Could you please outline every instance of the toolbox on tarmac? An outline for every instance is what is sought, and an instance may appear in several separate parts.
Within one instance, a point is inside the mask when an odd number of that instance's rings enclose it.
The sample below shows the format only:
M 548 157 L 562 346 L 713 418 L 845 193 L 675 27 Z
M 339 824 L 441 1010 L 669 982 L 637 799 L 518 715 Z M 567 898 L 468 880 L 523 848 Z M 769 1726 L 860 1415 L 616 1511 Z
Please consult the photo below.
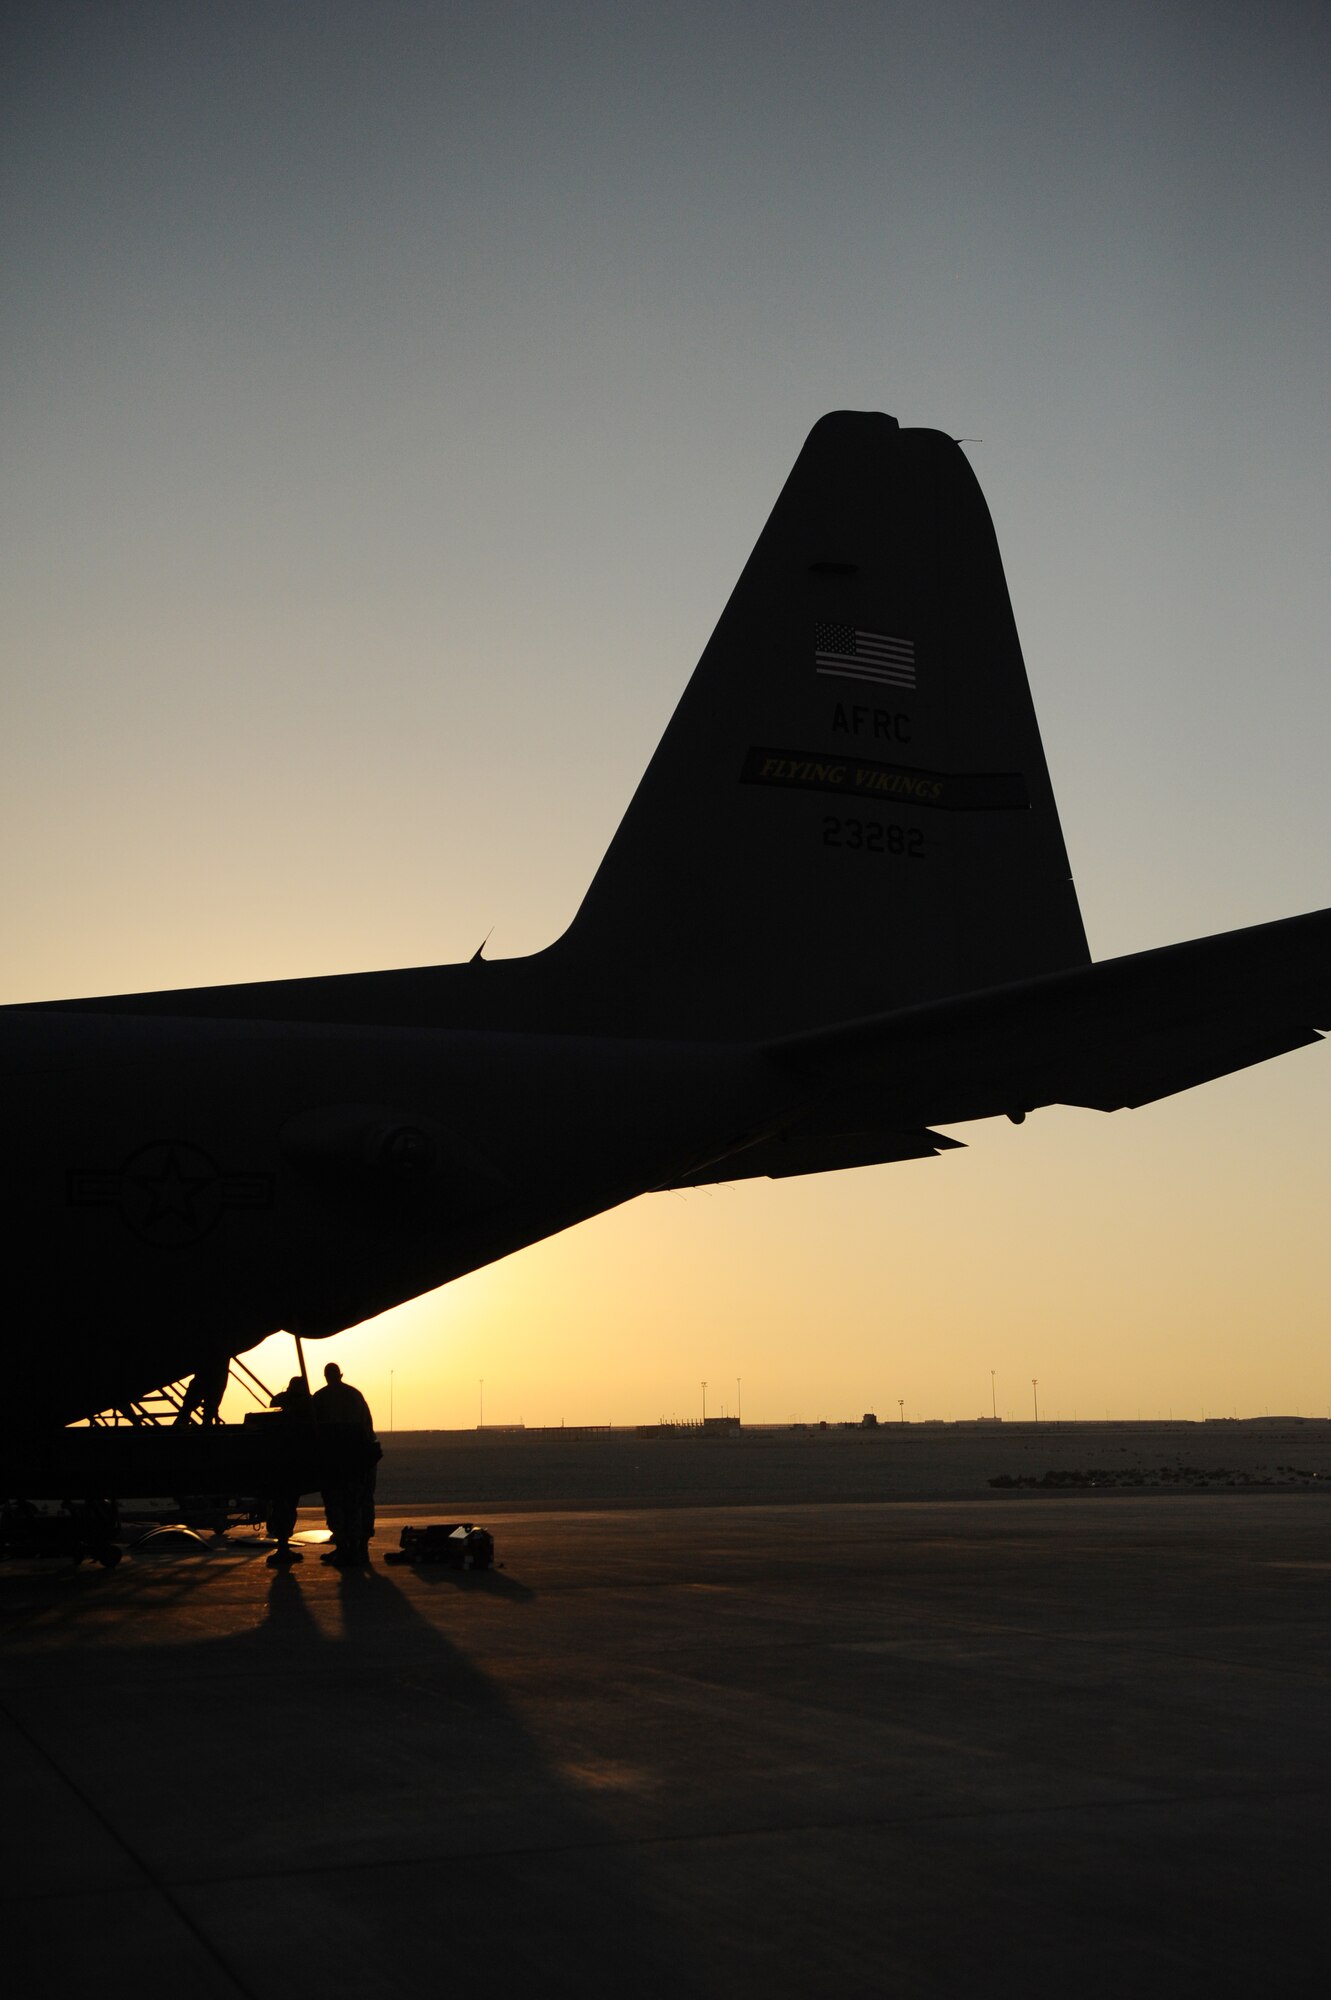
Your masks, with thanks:
M 489 1531 L 469 1523 L 406 1526 L 401 1530 L 399 1550 L 386 1554 L 385 1562 L 404 1564 L 441 1564 L 466 1569 L 488 1569 L 493 1563 L 494 1543 Z

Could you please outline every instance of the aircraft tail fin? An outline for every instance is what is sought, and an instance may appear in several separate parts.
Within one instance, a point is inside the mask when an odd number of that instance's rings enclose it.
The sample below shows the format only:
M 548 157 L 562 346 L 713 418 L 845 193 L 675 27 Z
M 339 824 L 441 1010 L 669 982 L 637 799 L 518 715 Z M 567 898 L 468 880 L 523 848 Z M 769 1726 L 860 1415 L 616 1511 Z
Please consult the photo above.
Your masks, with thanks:
M 884 414 L 832 413 L 814 427 L 569 932 L 543 958 L 585 997 L 589 1026 L 637 1034 L 765 1039 L 1088 963 L 1087 947 L 992 525 L 976 479 L 957 444 L 939 432 L 901 429 Z

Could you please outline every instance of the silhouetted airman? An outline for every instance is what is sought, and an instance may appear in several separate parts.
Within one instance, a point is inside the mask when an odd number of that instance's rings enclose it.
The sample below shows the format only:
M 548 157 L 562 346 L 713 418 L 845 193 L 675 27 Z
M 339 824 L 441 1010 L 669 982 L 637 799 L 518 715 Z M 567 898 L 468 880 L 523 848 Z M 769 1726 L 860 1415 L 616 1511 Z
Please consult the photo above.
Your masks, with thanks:
M 224 1354 L 198 1367 L 188 1385 L 173 1425 L 189 1424 L 195 1408 L 201 1408 L 201 1422 L 207 1426 L 220 1423 L 220 1403 L 229 1379 L 230 1357 Z
M 355 1425 L 363 1432 L 367 1446 L 366 1463 L 323 1492 L 326 1518 L 335 1546 L 323 1559 L 347 1568 L 369 1561 L 368 1541 L 374 1534 L 374 1497 L 377 1461 L 382 1454 L 375 1438 L 371 1411 L 362 1393 L 343 1380 L 339 1365 L 330 1361 L 324 1368 L 325 1386 L 311 1398 L 312 1413 L 319 1423 Z
M 290 1548 L 290 1538 L 295 1526 L 300 1497 L 299 1492 L 284 1491 L 270 1497 L 267 1503 L 266 1532 L 279 1544 L 268 1560 L 268 1566 L 279 1567 L 303 1561 L 302 1552 Z M 286 1389 L 273 1397 L 271 1407 L 278 1409 L 287 1421 L 308 1422 L 312 1420 L 312 1397 L 302 1376 L 291 1377 Z

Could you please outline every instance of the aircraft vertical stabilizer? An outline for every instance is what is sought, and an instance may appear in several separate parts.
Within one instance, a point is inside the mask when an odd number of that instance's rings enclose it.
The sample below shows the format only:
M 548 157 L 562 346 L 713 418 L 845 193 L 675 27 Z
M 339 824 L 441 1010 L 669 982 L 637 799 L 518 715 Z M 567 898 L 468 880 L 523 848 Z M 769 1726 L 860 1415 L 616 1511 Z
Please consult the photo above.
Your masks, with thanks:
M 815 425 L 570 930 L 547 957 L 596 999 L 597 1026 L 637 1034 L 764 1038 L 1087 963 L 1087 947 L 993 529 L 977 481 L 957 444 L 939 432 L 901 429 L 884 414 L 832 413 Z

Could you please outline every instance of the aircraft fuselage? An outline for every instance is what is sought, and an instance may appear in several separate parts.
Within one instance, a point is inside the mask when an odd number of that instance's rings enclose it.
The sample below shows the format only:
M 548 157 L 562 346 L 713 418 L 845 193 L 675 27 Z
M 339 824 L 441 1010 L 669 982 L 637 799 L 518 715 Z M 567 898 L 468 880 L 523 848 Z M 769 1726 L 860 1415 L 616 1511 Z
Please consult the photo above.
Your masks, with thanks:
M 7 1379 L 28 1420 L 63 1421 L 187 1372 L 209 1348 L 240 1353 L 280 1327 L 311 1337 L 334 1332 L 697 1167 L 755 1131 L 772 1115 L 773 1087 L 754 1052 L 737 1047 L 302 1023 L 187 1020 L 22 1010 L 0 1021 L 0 1052 L 9 1116 L 6 1203 L 19 1270 L 10 1272 L 15 1335 Z

